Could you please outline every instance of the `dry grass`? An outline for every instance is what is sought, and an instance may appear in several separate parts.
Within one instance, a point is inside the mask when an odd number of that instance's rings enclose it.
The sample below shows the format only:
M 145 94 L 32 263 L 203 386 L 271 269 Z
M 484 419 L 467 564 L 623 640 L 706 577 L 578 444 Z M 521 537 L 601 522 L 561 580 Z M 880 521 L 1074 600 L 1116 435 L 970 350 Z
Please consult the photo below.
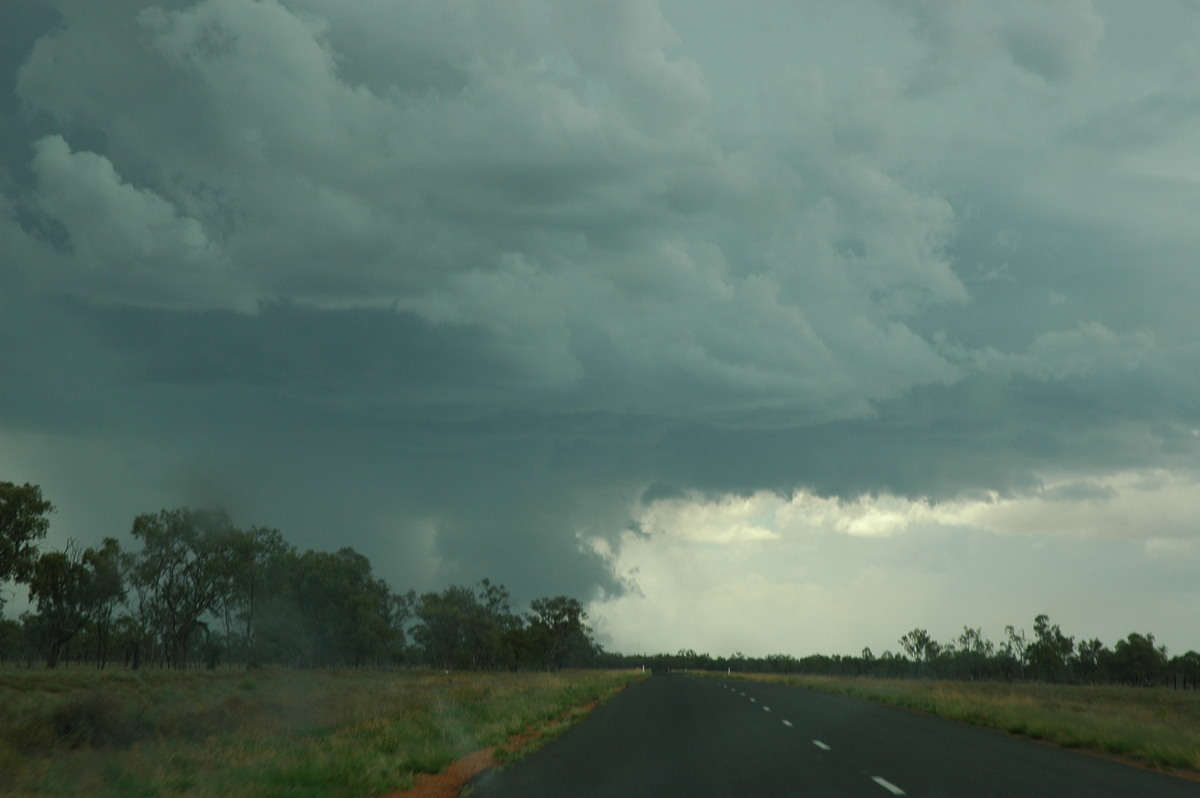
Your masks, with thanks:
M 982 683 L 805 676 L 744 675 L 739 678 L 775 682 L 873 700 L 1070 747 L 1119 756 L 1160 768 L 1200 772 L 1200 691 L 1176 691 L 1163 688 L 1144 688 L 1109 686 L 1082 686 L 1012 683 Z
M 0 669 L 0 795 L 372 796 L 410 786 L 416 773 L 435 772 L 473 750 L 502 742 L 512 734 L 558 719 L 571 709 L 610 695 L 635 676 L 627 672 L 572 672 L 549 674 L 478 674 L 384 671 L 262 671 L 251 674 L 231 671 L 35 671 Z

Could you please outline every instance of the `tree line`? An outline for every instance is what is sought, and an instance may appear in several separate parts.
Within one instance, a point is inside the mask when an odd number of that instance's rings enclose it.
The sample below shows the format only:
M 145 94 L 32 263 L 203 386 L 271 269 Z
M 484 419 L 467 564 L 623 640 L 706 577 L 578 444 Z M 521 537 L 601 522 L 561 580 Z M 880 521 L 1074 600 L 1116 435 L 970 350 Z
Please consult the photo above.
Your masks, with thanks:
M 954 680 L 1027 681 L 1079 684 L 1119 684 L 1145 686 L 1170 686 L 1195 689 L 1200 683 L 1200 653 L 1193 650 L 1169 658 L 1166 646 L 1156 645 L 1153 633 L 1132 633 L 1110 648 L 1097 639 L 1076 639 L 1063 633 L 1044 613 L 1034 619 L 1032 633 L 1007 625 L 1004 640 L 997 645 L 985 637 L 980 628 L 965 627 L 956 640 L 937 642 L 925 629 L 916 628 L 898 638 L 898 651 L 885 650 L 879 656 L 866 647 L 856 656 L 814 654 L 799 658 L 782 653 L 753 658 L 736 653 L 729 657 L 715 657 L 686 648 L 672 654 L 637 656 L 603 653 L 599 658 L 605 667 L 647 667 L 658 670 L 715 670 L 719 671 L 897 678 L 928 678 Z
M 397 592 L 374 574 L 368 558 L 348 547 L 332 552 L 296 550 L 276 528 L 237 528 L 224 512 L 181 508 L 136 516 L 130 530 L 137 547 L 127 550 L 113 537 L 87 549 L 70 542 L 60 551 L 40 551 L 54 507 L 35 485 L 0 482 L 0 581 L 26 585 L 32 608 L 16 620 L 0 618 L 0 661 L 44 662 L 51 669 L 64 661 L 180 668 L 225 663 L 303 667 L 351 667 L 403 665 L 482 670 L 584 667 L 720 670 L 824 675 L 1053 682 L 1064 683 L 1196 686 L 1200 681 L 1200 652 L 1172 656 L 1148 633 L 1131 633 L 1110 648 L 1098 639 L 1075 639 L 1043 614 L 1035 617 L 1031 634 L 1009 625 L 998 645 L 987 639 L 979 628 L 965 627 L 956 639 L 940 642 L 918 627 L 898 638 L 898 649 L 876 655 L 867 647 L 858 656 L 826 655 L 711 656 L 686 649 L 673 654 L 629 655 L 602 651 L 593 639 L 581 602 L 566 595 L 534 599 L 525 613 L 514 612 L 508 589 L 486 579 L 473 587 L 451 586 L 440 592 Z
M 0 661 L 44 662 L 51 669 L 65 662 L 180 668 L 227 663 L 305 667 L 352 667 L 406 665 L 482 669 L 552 669 L 593 665 L 599 653 L 581 603 L 567 595 L 534 599 L 526 613 L 514 612 L 508 589 L 486 579 L 474 587 L 452 586 L 438 593 L 394 592 L 386 581 L 374 575 L 369 559 L 348 546 L 335 552 L 296 550 L 276 528 L 237 528 L 223 511 L 180 508 L 136 516 L 130 532 L 136 547 L 126 550 L 115 538 L 107 537 L 98 546 L 83 548 L 72 542 L 59 551 L 40 551 L 54 508 L 36 485 L 0 482 L 0 581 L 26 586 L 32 608 L 15 620 L 0 617 Z

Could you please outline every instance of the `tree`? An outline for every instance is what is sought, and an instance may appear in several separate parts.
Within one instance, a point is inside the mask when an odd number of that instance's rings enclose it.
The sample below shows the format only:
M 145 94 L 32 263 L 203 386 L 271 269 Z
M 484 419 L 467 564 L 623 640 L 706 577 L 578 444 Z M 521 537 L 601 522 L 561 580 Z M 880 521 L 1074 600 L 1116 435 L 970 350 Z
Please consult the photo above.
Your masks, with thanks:
M 410 590 L 405 593 L 392 593 L 388 600 L 388 623 L 393 633 L 392 641 L 393 659 L 398 662 L 408 657 L 407 647 L 408 627 L 413 617 L 417 599 L 415 591 Z
M 110 611 L 123 592 L 119 573 L 116 566 L 117 543 L 109 537 L 100 550 L 89 548 L 81 552 L 72 542 L 63 551 L 45 553 L 37 559 L 30 581 L 30 597 L 36 604 L 42 623 L 47 650 L 47 668 L 55 668 L 63 648 L 85 625 Z
M 1200 682 L 1200 653 L 1190 650 L 1184 654 L 1172 658 L 1169 663 L 1169 667 L 1174 677 L 1185 687 L 1191 686 L 1194 690 Z
M 440 593 L 429 592 L 421 596 L 415 611 L 419 623 L 414 632 L 414 638 L 422 648 L 427 662 L 443 669 L 473 667 L 470 639 L 472 631 L 472 619 L 478 612 L 478 603 L 473 592 L 468 588 L 460 586 L 450 586 Z
M 15 620 L 0 618 L 0 663 L 17 660 L 21 651 L 23 640 L 22 625 Z
M 463 668 L 489 670 L 516 666 L 516 633 L 521 629 L 521 619 L 510 611 L 508 591 L 502 586 L 483 579 L 477 593 L 465 587 L 452 586 L 441 593 L 423 594 L 417 604 L 415 613 L 420 623 L 413 632 L 417 643 L 422 646 L 427 662 L 444 669 Z
M 294 551 L 287 543 L 278 529 L 254 527 L 246 531 L 235 531 L 230 540 L 230 565 L 231 575 L 230 590 L 222 597 L 221 606 L 227 644 L 236 643 L 246 665 L 256 665 L 262 660 L 258 648 L 258 614 L 263 602 L 264 591 L 270 588 L 276 569 L 272 568 L 280 559 Z
M 918 671 L 920 675 L 924 675 L 924 662 L 936 656 L 937 646 L 925 629 L 916 628 L 904 635 L 898 641 L 912 660 L 918 664 Z
M 1063 680 L 1066 675 L 1069 662 L 1074 650 L 1074 638 L 1063 635 L 1058 624 L 1050 624 L 1047 614 L 1040 614 L 1035 618 L 1034 627 L 1035 640 L 1028 646 L 1027 653 L 1028 660 L 1036 675 L 1048 681 L 1055 682 Z
M 958 640 L 957 657 L 961 665 L 961 675 L 966 675 L 972 680 L 981 679 L 986 676 L 994 649 L 993 644 L 983 636 L 980 628 L 973 629 L 965 626 Z
M 47 534 L 49 527 L 48 515 L 54 511 L 54 506 L 42 497 L 40 487 L 28 483 L 18 486 L 10 482 L 0 482 L 0 582 L 12 580 L 26 584 L 32 575 L 37 555 L 36 543 Z M 0 608 L 5 601 L 0 596 Z
M 1025 631 L 1015 629 L 1011 624 L 1005 627 L 1007 639 L 1002 645 L 1002 653 L 1007 661 L 1006 666 L 1010 673 L 1011 679 L 1011 672 L 1014 666 L 1020 678 L 1024 681 L 1025 675 L 1026 657 L 1028 645 Z
M 98 667 L 102 669 L 106 666 L 114 611 L 117 606 L 127 596 L 122 566 L 125 558 L 117 540 L 110 537 L 105 537 L 99 549 L 89 549 L 90 557 L 85 552 L 85 558 L 92 568 L 93 588 L 93 599 L 96 603 L 92 620 L 92 625 L 95 630 L 97 646 L 96 657 Z
M 384 658 L 394 633 L 390 623 L 392 607 L 390 590 L 385 582 L 373 577 L 369 559 L 346 546 L 335 553 L 307 551 L 297 559 L 293 595 L 310 632 L 308 661 L 313 664 L 343 663 L 359 667 Z
M 221 511 L 198 511 L 181 508 L 136 516 L 131 534 L 142 541 L 142 548 L 133 565 L 131 579 L 138 596 L 140 619 L 162 643 L 167 661 L 176 668 L 186 667 L 190 642 L 194 635 L 208 632 L 204 618 L 217 610 L 232 589 L 234 574 L 236 531 L 227 515 Z
M 1106 681 L 1111 677 L 1106 672 L 1106 667 L 1111 660 L 1112 654 L 1099 639 L 1078 641 L 1074 657 L 1074 667 L 1077 679 L 1082 682 L 1091 683 Z
M 1165 677 L 1168 661 L 1166 647 L 1155 647 L 1153 634 L 1145 634 L 1132 633 L 1125 639 L 1117 642 L 1112 653 L 1116 677 L 1124 683 L 1149 686 L 1159 683 Z
M 509 591 L 503 585 L 494 583 L 485 577 L 480 583 L 477 591 L 478 611 L 472 620 L 470 637 L 474 667 L 490 670 L 516 667 L 515 636 L 522 628 L 522 619 L 511 610 Z
M 585 623 L 587 616 L 579 600 L 563 596 L 557 596 L 552 598 L 539 598 L 531 602 L 531 613 L 528 617 L 530 634 L 538 657 L 545 669 L 557 669 L 565 666 L 586 664 L 596 650 L 589 634 L 591 630 Z M 691 652 L 693 660 L 695 653 Z

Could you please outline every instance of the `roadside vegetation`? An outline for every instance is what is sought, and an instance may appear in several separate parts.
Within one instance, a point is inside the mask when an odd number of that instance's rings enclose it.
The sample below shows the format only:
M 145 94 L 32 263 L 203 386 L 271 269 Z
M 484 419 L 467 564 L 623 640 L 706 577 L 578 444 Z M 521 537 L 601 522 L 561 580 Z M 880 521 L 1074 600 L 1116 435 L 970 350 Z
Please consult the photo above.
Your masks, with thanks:
M 793 674 L 736 674 L 735 678 L 784 684 L 876 701 L 1073 748 L 1121 757 L 1159 768 L 1200 772 L 1200 691 L 1117 686 L 1056 685 L 1044 683 L 1007 683 L 834 677 Z
M 425 666 L 448 670 L 551 670 L 594 666 L 599 653 L 580 600 L 563 595 L 534 598 L 525 613 L 514 610 L 508 589 L 485 578 L 475 586 L 451 586 L 436 592 L 399 591 L 377 576 L 369 559 L 348 546 L 335 552 L 295 549 L 276 528 L 238 528 L 224 511 L 178 508 L 135 516 L 126 544 L 109 536 L 98 546 L 83 548 L 71 542 L 60 550 L 41 550 L 54 508 L 36 485 L 0 482 L 0 584 L 9 581 L 26 588 L 32 608 L 15 619 L 0 617 L 0 662 L 40 663 L 51 669 L 67 664 L 184 669 L 195 665 L 215 669 L 227 664 L 313 668 Z M 8 591 L 0 591 L 1 612 Z
M 96 669 L 34 670 L 7 668 L 0 670 L 0 794 L 16 796 L 341 796 L 363 798 L 410 787 L 419 773 L 437 773 L 453 761 L 485 747 L 502 745 L 514 735 L 532 740 L 540 729 L 561 730 L 640 674 L 629 672 L 579 671 L 474 674 L 391 670 L 244 670 Z
M 466 754 L 504 743 L 495 756 L 504 760 L 568 723 L 636 676 L 632 672 L 567 670 L 596 666 L 599 653 L 581 603 L 568 595 L 536 598 L 520 613 L 503 585 L 489 581 L 424 593 L 398 591 L 376 575 L 368 558 L 348 547 L 334 552 L 296 550 L 276 528 L 239 528 L 222 510 L 167 509 L 134 517 L 127 542 L 106 537 L 99 546 L 42 549 L 54 508 L 36 485 L 0 482 L 0 580 L 27 589 L 31 607 L 14 619 L 1 616 L 8 590 L 0 591 L 0 795 L 377 796 L 411 786 L 417 773 L 436 773 Z

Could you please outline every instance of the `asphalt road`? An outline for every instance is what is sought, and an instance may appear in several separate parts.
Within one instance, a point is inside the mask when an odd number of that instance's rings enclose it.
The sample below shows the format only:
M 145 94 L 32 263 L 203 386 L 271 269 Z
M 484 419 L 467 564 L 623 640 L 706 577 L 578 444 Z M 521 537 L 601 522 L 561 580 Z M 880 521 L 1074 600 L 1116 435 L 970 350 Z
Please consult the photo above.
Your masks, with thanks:
M 536 753 L 501 770 L 488 772 L 474 787 L 473 798 L 598 798 L 650 796 L 711 796 L 885 798 L 896 795 L 966 798 L 1020 798 L 1085 796 L 1089 798 L 1200 798 L 1200 782 L 1177 778 L 1099 758 L 864 701 L 780 686 L 665 674 L 634 684 Z

